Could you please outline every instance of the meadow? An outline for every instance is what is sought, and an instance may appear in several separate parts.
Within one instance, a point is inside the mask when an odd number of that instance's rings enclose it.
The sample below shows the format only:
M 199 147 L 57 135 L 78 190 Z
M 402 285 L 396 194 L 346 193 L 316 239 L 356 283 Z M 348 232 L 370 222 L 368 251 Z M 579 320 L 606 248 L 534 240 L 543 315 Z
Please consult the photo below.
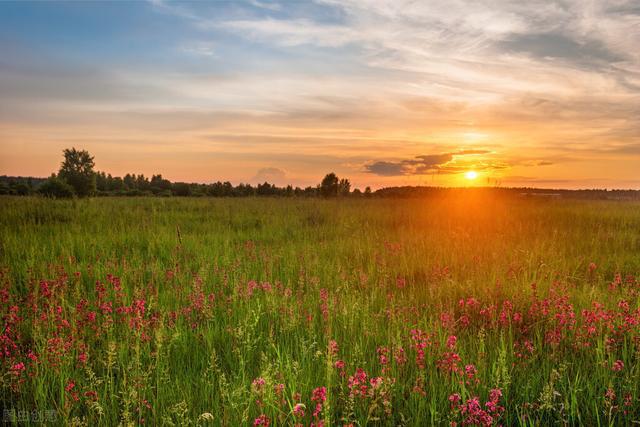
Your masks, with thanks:
M 42 198 L 0 198 L 0 399 L 5 422 L 17 425 L 222 425 L 226 426 L 309 425 L 631 425 L 640 421 L 640 202 L 525 199 L 479 190 L 422 199 L 174 198 L 99 198 L 76 200 L 49 200 Z

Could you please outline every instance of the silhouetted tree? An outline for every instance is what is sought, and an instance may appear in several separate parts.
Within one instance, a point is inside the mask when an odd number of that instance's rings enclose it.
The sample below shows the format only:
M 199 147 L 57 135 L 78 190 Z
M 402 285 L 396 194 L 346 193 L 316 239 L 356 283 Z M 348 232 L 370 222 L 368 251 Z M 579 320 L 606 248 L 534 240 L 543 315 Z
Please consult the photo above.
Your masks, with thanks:
M 333 197 L 337 196 L 339 187 L 339 182 L 338 177 L 333 172 L 326 175 L 323 179 L 320 185 L 320 194 L 324 197 Z
M 372 191 L 370 187 L 368 185 L 365 189 L 364 194 L 366 197 L 370 197 L 372 195 Z
M 350 192 L 351 185 L 349 179 L 343 178 L 344 179 L 340 179 L 338 186 L 338 194 L 341 196 L 348 196 Z
M 94 158 L 85 150 L 77 150 L 74 148 L 64 150 L 64 161 L 62 162 L 58 177 L 62 179 L 74 189 L 76 195 L 82 197 L 89 196 L 95 193 L 96 189 L 96 178 L 94 170 Z

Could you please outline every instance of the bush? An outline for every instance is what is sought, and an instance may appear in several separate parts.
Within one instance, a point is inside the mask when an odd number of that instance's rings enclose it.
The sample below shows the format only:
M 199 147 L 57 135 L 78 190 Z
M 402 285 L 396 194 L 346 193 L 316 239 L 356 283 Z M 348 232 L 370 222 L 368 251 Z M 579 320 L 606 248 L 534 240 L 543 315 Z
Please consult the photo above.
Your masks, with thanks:
M 71 198 L 75 195 L 73 188 L 63 180 L 54 176 L 52 176 L 39 187 L 38 193 L 47 197 L 56 198 Z

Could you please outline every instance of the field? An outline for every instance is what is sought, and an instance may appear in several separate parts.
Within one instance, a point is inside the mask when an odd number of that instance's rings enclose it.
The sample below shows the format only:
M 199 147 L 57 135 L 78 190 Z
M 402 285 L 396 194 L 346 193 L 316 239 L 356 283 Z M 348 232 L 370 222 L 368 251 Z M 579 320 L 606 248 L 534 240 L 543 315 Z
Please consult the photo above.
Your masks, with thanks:
M 243 199 L 110 198 L 62 201 L 8 197 L 0 199 L 0 313 L 3 325 L 0 341 L 0 400 L 5 421 L 16 424 L 137 425 L 547 425 L 629 425 L 640 422 L 640 202 L 505 199 L 481 190 L 422 200 L 249 198 Z

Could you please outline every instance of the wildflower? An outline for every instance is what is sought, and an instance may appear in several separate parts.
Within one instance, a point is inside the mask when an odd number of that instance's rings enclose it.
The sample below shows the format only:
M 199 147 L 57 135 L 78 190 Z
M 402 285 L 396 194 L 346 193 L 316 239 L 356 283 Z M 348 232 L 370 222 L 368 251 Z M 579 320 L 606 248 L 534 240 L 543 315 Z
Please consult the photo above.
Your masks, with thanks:
M 348 380 L 348 386 L 351 391 L 349 396 L 356 396 L 365 397 L 368 389 L 367 382 L 367 376 L 366 372 L 362 369 L 358 368 L 353 376 L 350 376 Z
M 614 401 L 616 399 L 616 395 L 615 391 L 611 388 L 608 388 L 606 392 L 605 393 L 605 398 L 610 401 Z
M 11 370 L 13 375 L 18 376 L 25 370 L 25 364 L 22 362 L 20 362 L 12 366 Z
M 402 347 L 398 347 L 395 351 L 394 355 L 394 359 L 397 364 L 401 366 L 405 364 L 407 362 L 407 358 L 404 350 Z
M 315 402 L 319 402 L 322 403 L 326 401 L 326 387 L 319 387 L 313 390 L 311 400 Z
M 257 418 L 255 419 L 253 425 L 256 426 L 262 426 L 267 427 L 270 425 L 270 421 L 268 417 L 264 414 L 262 414 Z
M 279 396 L 281 395 L 285 388 L 285 384 L 281 383 L 274 385 L 274 392 Z
M 294 406 L 293 411 L 294 416 L 299 417 L 301 418 L 305 416 L 305 405 L 301 403 L 299 403 Z
M 326 400 L 326 387 L 319 387 L 313 390 L 311 400 L 317 403 L 313 413 L 313 417 L 317 418 L 321 412 L 323 407 L 323 404 Z
M 379 347 L 377 348 L 377 352 L 379 359 L 379 363 L 384 366 L 388 363 L 388 359 L 387 355 L 389 351 L 387 347 Z
M 381 386 L 383 382 L 383 378 L 381 377 L 374 377 L 370 379 L 370 384 L 374 390 Z
M 453 335 L 452 335 L 448 337 L 446 344 L 449 349 L 454 349 L 456 345 L 457 341 L 457 337 Z
M 468 378 L 471 379 L 477 374 L 477 369 L 474 365 L 470 364 L 465 366 L 465 373 Z
M 334 340 L 330 340 L 329 343 L 329 352 L 330 356 L 334 357 L 337 356 L 339 350 L 338 343 Z
M 451 402 L 451 404 L 452 408 L 458 406 L 459 402 L 460 402 L 461 398 L 460 394 L 456 393 L 454 393 L 448 397 L 449 402 Z
M 437 363 L 438 368 L 446 372 L 456 373 L 460 373 L 460 368 L 457 364 L 463 359 L 456 353 L 452 352 L 448 352 L 443 354 L 443 356 Z
M 489 397 L 489 401 L 485 403 L 485 405 L 490 413 L 498 414 L 504 411 L 504 407 L 499 406 L 498 403 L 502 395 L 502 391 L 499 389 L 491 389 Z
M 621 360 L 616 360 L 613 364 L 612 370 L 616 372 L 622 371 L 624 368 L 624 362 Z
M 65 392 L 69 393 L 71 397 L 74 401 L 78 401 L 79 400 L 78 393 L 74 392 L 73 390 L 75 386 L 75 382 L 72 380 L 71 379 L 65 387 Z
M 252 381 L 252 386 L 253 390 L 257 393 L 261 393 L 266 383 L 265 379 L 261 377 L 258 377 Z

